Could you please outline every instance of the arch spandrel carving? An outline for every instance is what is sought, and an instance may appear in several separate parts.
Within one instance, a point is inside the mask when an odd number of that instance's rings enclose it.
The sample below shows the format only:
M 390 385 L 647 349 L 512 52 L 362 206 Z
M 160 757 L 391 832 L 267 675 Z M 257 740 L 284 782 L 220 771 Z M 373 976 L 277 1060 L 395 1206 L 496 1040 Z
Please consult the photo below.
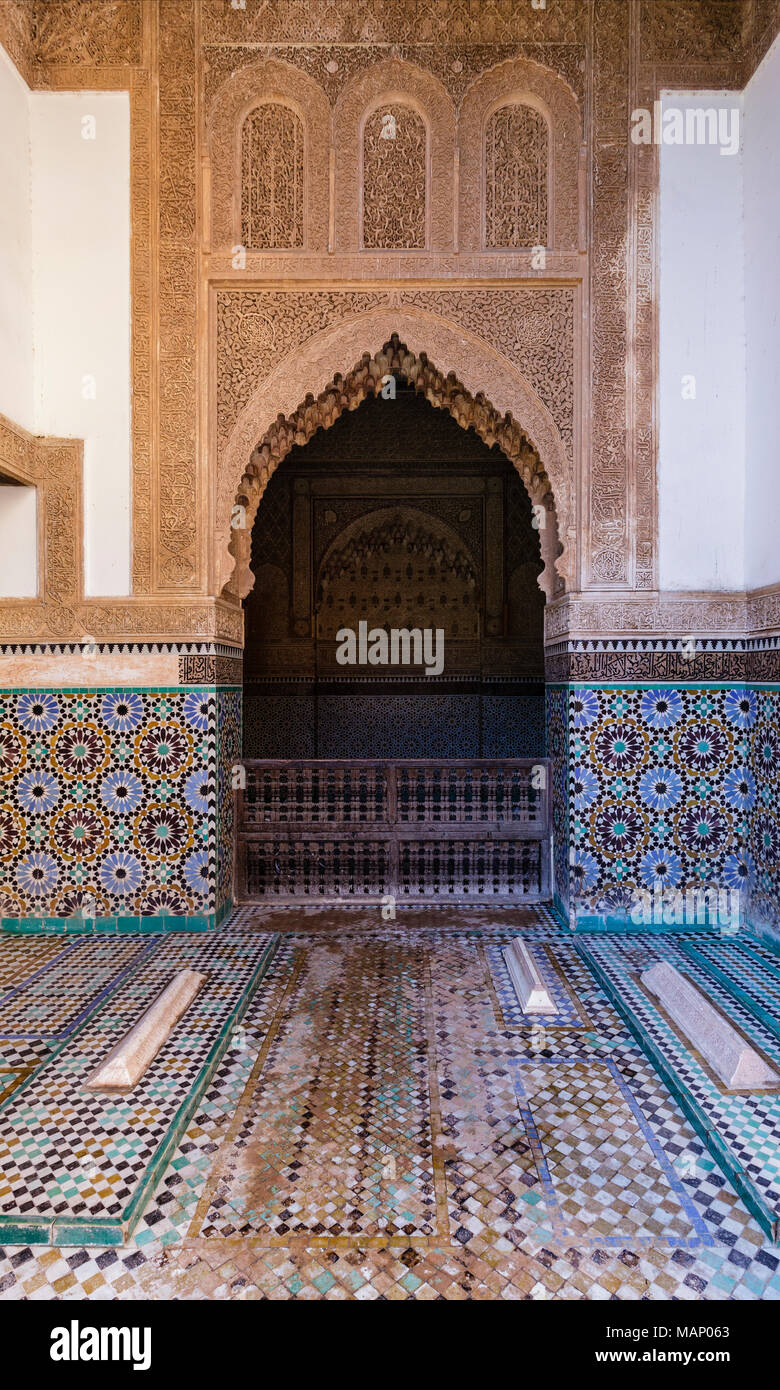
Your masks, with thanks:
M 487 345 L 431 315 L 389 308 L 358 316 L 321 334 L 279 364 L 253 395 L 232 432 L 219 465 L 215 565 L 218 586 L 226 597 L 243 598 L 251 588 L 251 527 L 265 486 L 277 466 L 295 444 L 304 444 L 318 428 L 328 428 L 345 409 L 355 409 L 367 396 L 381 390 L 382 379 L 389 371 L 400 371 L 435 407 L 448 410 L 463 428 L 473 428 L 488 445 L 497 444 L 519 471 L 533 504 L 539 508 L 541 554 L 545 568 L 538 581 L 549 599 L 558 596 L 572 580 L 576 564 L 571 470 L 562 441 L 548 411 L 521 375 Z M 332 363 L 356 359 L 362 346 L 371 341 L 384 344 L 373 356 L 365 351 L 347 376 L 332 372 Z M 418 354 L 405 343 L 424 342 L 453 369 L 445 376 L 423 350 Z M 243 525 L 233 530 L 230 519 L 237 501 Z
M 582 128 L 578 104 L 573 92 L 560 76 L 539 64 L 523 59 L 511 59 L 491 68 L 474 81 L 464 96 L 459 117 L 459 242 L 461 250 L 476 251 L 485 247 L 486 177 L 485 140 L 488 123 L 498 109 L 508 106 L 529 107 L 544 116 L 549 130 L 548 219 L 547 245 L 555 253 L 578 250 L 580 217 L 579 162 Z
M 379 62 L 359 72 L 345 87 L 335 106 L 333 119 L 335 162 L 335 248 L 340 253 L 360 250 L 361 196 L 363 131 L 366 119 L 384 103 L 415 109 L 424 121 L 428 131 L 428 208 L 426 245 L 430 251 L 444 253 L 453 250 L 454 204 L 455 115 L 453 103 L 444 86 L 430 73 L 407 61 L 393 58 Z
M 331 116 L 330 105 L 323 89 L 308 75 L 281 60 L 268 58 L 251 63 L 239 69 L 221 88 L 211 109 L 206 131 L 211 170 L 211 239 L 213 248 L 228 248 L 241 242 L 241 137 L 245 119 L 256 106 L 277 104 L 296 112 L 303 125 L 304 162 L 303 177 L 304 190 L 303 241 L 299 249 L 314 253 L 327 252 L 329 212 L 329 161 Z

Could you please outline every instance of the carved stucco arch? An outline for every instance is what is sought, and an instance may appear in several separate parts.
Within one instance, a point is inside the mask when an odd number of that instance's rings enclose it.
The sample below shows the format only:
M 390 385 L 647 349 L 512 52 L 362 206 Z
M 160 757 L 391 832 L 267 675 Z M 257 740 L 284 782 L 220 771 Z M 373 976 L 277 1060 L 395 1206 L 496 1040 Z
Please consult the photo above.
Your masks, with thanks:
M 304 133 L 304 237 L 302 250 L 312 253 L 327 252 L 329 211 L 329 159 L 331 124 L 331 110 L 326 94 L 316 81 L 299 69 L 276 59 L 262 59 L 241 68 L 221 87 L 212 107 L 207 124 L 207 144 L 210 160 L 211 184 L 211 237 L 214 248 L 227 248 L 240 241 L 241 164 L 240 159 L 241 129 L 246 116 L 256 105 L 277 103 L 295 111 L 301 117 Z
M 500 107 L 516 103 L 533 107 L 545 117 L 549 131 L 550 169 L 548 173 L 550 249 L 557 252 L 578 250 L 581 200 L 579 169 L 582 129 L 578 103 L 568 84 L 557 74 L 537 63 L 523 59 L 510 59 L 488 70 L 471 84 L 464 95 L 459 116 L 458 139 L 460 153 L 459 204 L 459 241 L 461 250 L 483 250 L 485 194 L 484 136 L 489 117 Z
M 575 528 L 571 468 L 559 433 L 549 411 L 517 368 L 480 338 L 443 319 L 412 306 L 389 307 L 347 317 L 283 358 L 250 398 L 232 430 L 218 468 L 216 505 L 215 568 L 217 590 L 239 602 L 251 590 L 251 529 L 264 488 L 279 463 L 295 444 L 304 444 L 319 427 L 329 427 L 345 409 L 354 409 L 369 395 L 376 392 L 386 371 L 400 370 L 435 407 L 447 410 L 464 429 L 471 426 L 489 446 L 496 442 L 519 471 L 533 504 L 545 508 L 540 538 L 544 570 L 538 580 L 548 599 L 558 596 L 575 573 Z M 244 527 L 231 527 L 234 505 L 242 507 Z M 346 376 L 334 371 L 335 365 L 358 363 Z M 448 375 L 432 363 L 446 363 Z M 377 344 L 373 357 L 365 345 Z
M 358 251 L 360 244 L 361 181 L 363 130 L 366 117 L 384 101 L 409 106 L 420 114 L 428 130 L 428 201 L 427 250 L 435 252 L 450 252 L 453 247 L 455 135 L 455 111 L 451 98 L 441 83 L 430 73 L 407 61 L 394 58 L 382 61 L 362 70 L 347 83 L 335 106 L 333 120 L 335 163 L 335 248 L 343 252 Z

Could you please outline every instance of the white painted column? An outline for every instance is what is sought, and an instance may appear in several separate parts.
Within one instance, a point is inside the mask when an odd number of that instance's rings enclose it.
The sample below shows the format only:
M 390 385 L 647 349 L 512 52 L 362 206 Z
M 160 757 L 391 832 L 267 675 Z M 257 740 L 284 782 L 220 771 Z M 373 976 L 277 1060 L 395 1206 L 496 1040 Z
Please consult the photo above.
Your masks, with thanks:
M 780 523 L 780 176 L 778 172 L 778 133 L 780 129 L 780 39 L 776 40 L 744 92 L 744 262 L 747 359 L 746 366 L 746 498 L 745 559 L 747 588 L 757 588 L 780 581 L 780 543 L 777 536 Z
M 32 153 L 32 238 L 35 432 L 84 439 L 85 527 L 85 587 L 89 595 L 120 595 L 130 592 L 130 390 L 130 305 L 129 94 L 32 92 L 30 98 Z
M 659 398 L 659 572 L 662 589 L 740 589 L 744 586 L 745 348 L 742 203 L 742 155 L 722 152 L 719 144 L 660 144 L 659 312 L 660 326 Z M 730 92 L 671 93 L 662 97 L 662 111 L 713 108 L 741 108 L 741 94 Z

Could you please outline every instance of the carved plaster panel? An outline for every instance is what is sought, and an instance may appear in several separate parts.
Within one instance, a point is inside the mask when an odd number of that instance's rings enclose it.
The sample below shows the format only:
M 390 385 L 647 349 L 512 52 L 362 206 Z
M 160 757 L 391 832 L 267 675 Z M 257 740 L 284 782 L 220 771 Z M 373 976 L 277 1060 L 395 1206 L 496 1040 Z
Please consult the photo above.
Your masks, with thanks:
M 590 138 L 592 179 L 590 288 L 591 292 L 590 469 L 586 469 L 588 546 L 586 584 L 625 587 L 630 585 L 628 500 L 626 355 L 628 350 L 627 310 L 629 290 L 630 224 L 628 156 L 630 121 L 629 86 L 629 31 L 632 7 L 619 0 L 596 0 L 591 8 L 593 28 L 592 41 L 593 85 Z
M 157 538 L 156 591 L 197 589 L 203 570 L 201 531 L 203 485 L 199 470 L 198 388 L 198 195 L 199 163 L 198 118 L 198 52 L 196 38 L 196 12 L 191 0 L 166 0 L 156 18 L 159 86 L 158 141 L 160 169 L 159 190 L 158 255 L 159 416 L 156 500 Z
M 548 193 L 549 132 L 546 118 L 540 111 L 524 103 L 513 101 L 499 107 L 491 115 L 486 126 L 484 151 L 485 173 L 485 245 L 492 249 L 547 246 L 550 213 Z
M 363 247 L 374 250 L 419 249 L 425 247 L 428 215 L 427 191 L 428 133 L 424 119 L 414 108 L 399 102 L 381 103 L 365 119 L 362 134 L 362 224 L 361 231 Z
M 24 0 L 5 0 L 0 6 L 0 42 L 27 83 L 32 86 L 34 80 L 33 25 L 34 19 L 32 6 Z
M 459 183 L 459 239 L 462 250 L 476 250 L 486 245 L 486 220 L 491 198 L 496 198 L 487 185 L 486 146 L 491 122 L 496 112 L 510 103 L 528 107 L 541 113 L 550 132 L 550 178 L 545 180 L 544 197 L 549 206 L 548 229 L 542 244 L 556 250 L 576 250 L 580 243 L 579 232 L 580 216 L 579 161 L 582 136 L 580 116 L 574 95 L 561 79 L 534 63 L 512 59 L 493 68 L 471 85 L 464 98 L 459 121 L 460 176 Z
M 303 245 L 304 227 L 304 134 L 302 120 L 296 111 L 281 102 L 260 102 L 244 118 L 241 129 L 241 196 L 240 241 L 249 249 L 297 248 Z
M 360 244 L 362 172 L 365 167 L 365 126 L 369 121 L 369 139 L 375 112 L 384 113 L 399 106 L 410 107 L 425 124 L 428 134 L 427 161 L 430 185 L 424 242 L 432 252 L 452 250 L 454 231 L 455 114 L 453 104 L 443 85 L 427 71 L 392 57 L 361 71 L 346 85 L 334 109 L 333 120 L 335 172 L 335 249 L 339 252 L 355 251 Z M 407 230 L 413 224 L 419 201 L 419 151 L 416 155 L 417 184 L 405 178 L 396 190 L 400 205 L 398 217 Z M 368 178 L 374 178 L 375 160 L 369 159 Z M 410 118 L 406 118 L 402 131 L 402 137 Z M 370 239 L 369 247 L 378 243 Z
M 245 117 L 259 103 L 283 103 L 297 114 L 303 126 L 304 195 L 302 241 L 294 243 L 311 252 L 325 252 L 328 244 L 330 109 L 324 91 L 317 83 L 286 62 L 262 58 L 231 72 L 210 106 L 206 135 L 210 161 L 211 240 L 214 247 L 229 247 L 242 242 L 241 211 L 241 131 Z
M 283 359 L 341 321 L 352 322 L 374 310 L 392 307 L 418 315 L 413 350 L 433 353 L 425 339 L 426 332 L 436 332 L 435 321 L 440 320 L 504 356 L 523 377 L 550 415 L 568 457 L 573 464 L 576 416 L 575 399 L 575 291 L 570 287 L 553 288 L 544 286 L 496 289 L 398 289 L 389 306 L 387 290 L 313 290 L 309 291 L 221 289 L 216 292 L 217 432 L 223 449 L 257 391 L 274 371 L 286 377 Z M 476 361 L 468 373 L 469 384 L 492 398 L 487 364 L 481 381 L 482 362 Z M 330 372 L 350 366 L 350 358 L 327 363 Z M 438 365 L 445 370 L 451 365 L 437 354 Z M 374 350 L 382 344 L 367 342 L 364 347 Z M 530 422 L 518 421 L 530 431 Z
M 33 13 L 35 59 L 38 63 L 54 65 L 139 65 L 143 60 L 143 0 L 102 0 L 98 5 L 92 0 L 33 0 L 27 6 Z
M 707 0 L 704 4 L 699 0 L 641 0 L 642 58 L 659 61 L 694 62 L 729 57 L 742 50 L 750 7 L 739 0 Z

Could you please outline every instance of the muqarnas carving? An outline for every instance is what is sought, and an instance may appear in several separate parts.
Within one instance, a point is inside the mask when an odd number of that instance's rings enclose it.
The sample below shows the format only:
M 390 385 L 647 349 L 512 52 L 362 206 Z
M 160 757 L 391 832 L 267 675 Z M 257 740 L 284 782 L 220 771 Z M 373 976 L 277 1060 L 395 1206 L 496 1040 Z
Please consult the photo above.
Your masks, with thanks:
M 485 136 L 485 169 L 486 191 L 485 214 L 485 245 L 490 249 L 544 247 L 548 242 L 548 129 L 546 120 L 540 112 L 526 104 L 512 103 L 497 108 L 488 120 Z
M 412 107 L 398 103 L 379 106 L 366 120 L 363 136 L 363 246 L 372 249 L 423 249 L 426 243 L 426 186 L 427 134 L 424 120 Z
M 304 134 L 302 121 L 295 111 L 280 103 L 272 102 L 258 105 L 245 116 L 241 132 L 241 231 L 243 246 L 260 250 L 302 247 L 304 242 Z

